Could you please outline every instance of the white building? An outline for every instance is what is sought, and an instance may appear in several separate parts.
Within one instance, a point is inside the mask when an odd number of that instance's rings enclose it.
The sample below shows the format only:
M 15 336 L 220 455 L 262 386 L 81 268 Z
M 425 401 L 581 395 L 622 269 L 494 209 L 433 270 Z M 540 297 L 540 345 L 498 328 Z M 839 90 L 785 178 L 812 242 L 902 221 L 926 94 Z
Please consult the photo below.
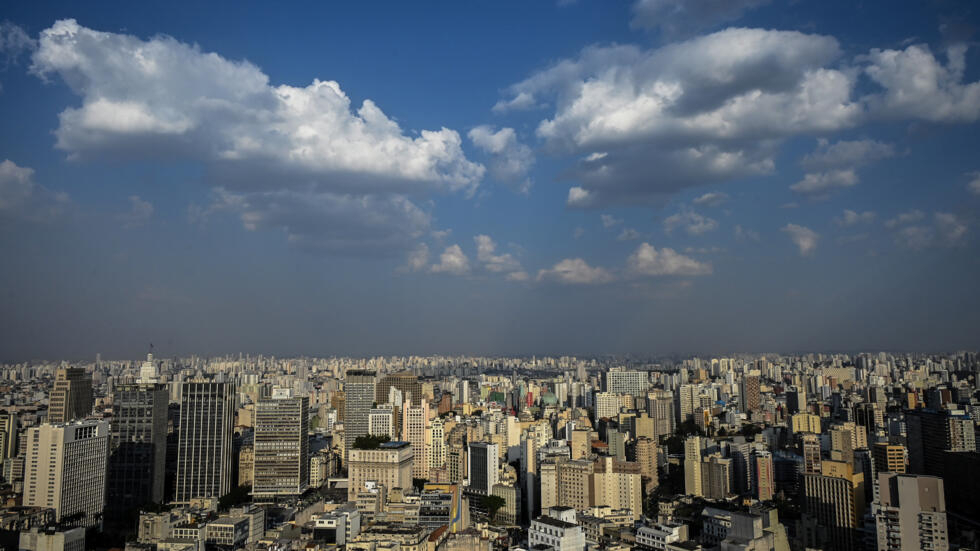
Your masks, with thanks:
M 645 526 L 638 529 L 636 533 L 636 543 L 643 548 L 658 551 L 667 549 L 669 544 L 687 540 L 687 526 L 683 524 L 660 524 L 653 526 Z
M 545 545 L 557 551 L 584 551 L 585 545 L 585 536 L 582 527 L 572 523 L 547 516 L 542 516 L 532 521 L 528 534 L 528 544 L 532 549 L 539 545 Z

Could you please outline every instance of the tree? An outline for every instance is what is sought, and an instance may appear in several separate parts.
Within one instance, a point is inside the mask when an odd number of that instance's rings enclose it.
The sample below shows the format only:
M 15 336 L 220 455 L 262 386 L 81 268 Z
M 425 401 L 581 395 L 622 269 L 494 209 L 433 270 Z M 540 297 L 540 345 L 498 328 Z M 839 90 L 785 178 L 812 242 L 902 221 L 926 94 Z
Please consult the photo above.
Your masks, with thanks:
M 424 486 L 429 480 L 422 478 L 413 478 L 412 480 L 413 486 L 417 491 L 421 493 L 424 488 Z
M 495 516 L 499 509 L 506 505 L 506 500 L 502 497 L 494 495 L 482 496 L 481 502 L 482 506 L 486 509 L 491 522 L 493 522 Z
M 242 485 L 231 490 L 230 492 L 219 498 L 218 505 L 218 510 L 226 510 L 232 507 L 249 502 L 250 500 L 251 485 Z
M 390 437 L 387 435 L 369 435 L 358 436 L 353 443 L 353 448 L 363 450 L 374 450 L 379 448 L 381 444 L 389 441 Z

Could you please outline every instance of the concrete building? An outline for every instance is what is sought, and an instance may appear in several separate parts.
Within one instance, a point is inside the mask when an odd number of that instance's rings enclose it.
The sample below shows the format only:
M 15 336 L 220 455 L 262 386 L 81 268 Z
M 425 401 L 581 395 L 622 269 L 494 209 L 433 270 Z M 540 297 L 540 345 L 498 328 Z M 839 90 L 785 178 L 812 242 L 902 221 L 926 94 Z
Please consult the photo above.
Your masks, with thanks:
M 909 456 L 909 471 L 916 474 L 924 474 L 942 477 L 943 455 L 945 451 L 976 451 L 976 438 L 973 420 L 963 410 L 930 410 L 920 409 L 906 412 L 907 437 Z
M 232 444 L 236 398 L 236 386 L 231 382 L 189 381 L 183 383 L 181 390 L 180 427 L 178 442 L 175 502 L 182 503 L 212 502 L 232 490 Z
M 627 370 L 623 368 L 612 368 L 605 373 L 605 391 L 614 394 L 627 394 L 638 397 L 645 396 L 649 385 L 647 373 L 638 371 Z
M 85 530 L 81 527 L 65 530 L 61 530 L 53 528 L 35 528 L 20 532 L 18 547 L 18 551 L 85 551 Z
M 27 450 L 23 505 L 54 509 L 56 522 L 68 521 L 72 525 L 86 527 L 100 527 L 105 506 L 107 465 L 109 448 L 109 421 L 87 420 L 56 425 L 45 424 L 27 429 Z
M 841 551 L 854 551 L 861 548 L 858 529 L 863 519 L 865 509 L 863 473 L 854 473 L 851 463 L 839 461 L 823 461 L 821 465 L 821 474 L 807 473 L 803 475 L 805 512 L 824 528 L 822 533 L 831 547 Z
M 895 473 L 880 473 L 878 480 L 879 492 L 878 499 L 871 507 L 875 519 L 878 551 L 922 550 L 947 551 L 949 547 L 943 479 L 937 477 L 910 475 Z
M 493 487 L 498 481 L 498 474 L 499 454 L 498 445 L 484 442 L 475 442 L 468 445 L 468 459 L 469 487 L 472 491 L 481 495 L 490 495 Z
M 753 370 L 743 375 L 739 384 L 739 396 L 740 410 L 743 412 L 753 412 L 759 409 L 761 401 L 761 394 L 760 375 L 759 371 Z
M 290 393 L 277 388 L 270 399 L 259 401 L 256 408 L 253 444 L 254 452 L 252 494 L 257 501 L 267 501 L 282 497 L 301 495 L 309 486 L 309 403 L 307 397 L 292 397 Z
M 365 492 L 370 484 L 382 486 L 389 492 L 395 489 L 407 489 L 412 487 L 412 465 L 414 457 L 414 451 L 408 442 L 396 441 L 383 443 L 376 449 L 351 449 L 349 453 L 348 466 L 348 499 L 353 501 L 359 493 Z
M 392 440 L 397 439 L 395 423 L 395 413 L 392 405 L 382 405 L 376 408 L 372 408 L 369 413 L 368 426 L 368 434 L 376 436 L 387 436 Z
M 700 440 L 699 436 L 690 436 L 685 441 L 684 473 L 685 477 L 685 493 L 694 496 L 703 496 L 701 466 L 702 468 Z
M 907 473 L 907 449 L 900 444 L 876 443 L 872 449 L 872 455 L 876 472 L 881 473 Z
M 760 501 L 767 501 L 772 500 L 775 494 L 774 472 L 773 459 L 772 455 L 769 451 L 754 450 L 751 455 L 751 459 L 753 475 L 752 480 L 754 487 L 753 495 Z
M 155 384 L 130 384 L 115 386 L 112 398 L 111 436 L 106 513 L 108 517 L 121 520 L 128 519 L 129 512 L 149 503 L 162 503 L 167 500 L 164 491 L 167 439 L 167 418 L 169 395 L 165 385 Z
M 48 422 L 53 424 L 66 423 L 77 419 L 81 419 L 91 414 L 93 406 L 92 377 L 83 368 L 63 368 L 57 370 L 53 388 L 49 398 Z
M 345 398 L 344 407 L 344 461 L 348 461 L 350 451 L 355 440 L 359 437 L 368 434 L 369 414 L 375 401 L 376 384 L 375 380 L 376 372 L 364 370 L 348 370 L 345 375 L 344 384 L 344 394 Z
M 581 527 L 568 520 L 563 520 L 549 516 L 542 516 L 533 520 L 528 531 L 528 546 L 533 549 L 540 545 L 546 546 L 556 551 L 585 551 L 585 535 Z

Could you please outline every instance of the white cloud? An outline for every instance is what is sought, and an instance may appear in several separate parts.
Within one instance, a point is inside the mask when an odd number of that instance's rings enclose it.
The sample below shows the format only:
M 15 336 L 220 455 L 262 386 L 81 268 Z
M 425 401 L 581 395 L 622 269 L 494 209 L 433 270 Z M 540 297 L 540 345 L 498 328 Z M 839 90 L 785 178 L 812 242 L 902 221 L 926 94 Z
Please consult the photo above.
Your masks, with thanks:
M 573 237 L 574 239 L 578 239 L 582 237 L 586 232 L 584 228 L 580 227 L 576 227 L 574 231 L 573 232 Z
M 722 192 L 708 192 L 694 199 L 693 202 L 695 205 L 711 207 L 716 207 L 728 201 L 729 195 Z
M 854 186 L 858 183 L 858 178 L 854 170 L 848 169 L 846 170 L 833 170 L 825 172 L 815 173 L 809 173 L 805 175 L 804 179 L 790 186 L 791 191 L 805 195 L 816 196 L 824 196 L 833 191 Z
M 615 278 L 611 273 L 603 268 L 589 266 L 582 258 L 572 258 L 562 260 L 549 269 L 539 270 L 536 280 L 541 281 L 554 281 L 567 284 L 598 284 L 612 282 Z
M 118 217 L 123 222 L 123 227 L 130 228 L 141 226 L 148 222 L 154 212 L 154 206 L 149 202 L 142 199 L 137 195 L 133 195 L 129 197 L 130 205 L 130 210 Z
M 971 178 L 970 182 L 967 185 L 967 190 L 976 195 L 980 195 L 980 171 L 976 171 L 968 174 Z
M 229 60 L 163 35 L 144 40 L 131 35 L 95 31 L 78 25 L 74 20 L 62 20 L 42 32 L 31 70 L 43 78 L 59 76 L 81 100 L 81 105 L 63 110 L 56 133 L 57 147 L 76 157 L 172 157 L 205 162 L 217 193 L 232 200 L 222 206 L 248 205 L 249 211 L 239 211 L 248 227 L 252 218 L 286 228 L 291 240 L 320 250 L 360 252 L 388 246 L 408 247 L 412 242 L 404 236 L 425 229 L 429 219 L 407 198 L 435 192 L 473 193 L 485 173 L 484 167 L 465 158 L 459 134 L 452 129 L 422 130 L 414 137 L 406 133 L 370 99 L 355 107 L 337 82 L 316 80 L 306 87 L 270 84 L 268 76 L 250 62 Z M 313 220 L 326 218 L 342 212 L 342 220 L 356 222 L 351 226 Z M 303 222 L 293 224 L 293 214 Z M 410 222 L 406 232 L 400 223 Z
M 38 184 L 34 180 L 34 169 L 27 167 L 22 167 L 7 159 L 0 163 L 0 216 L 20 218 L 35 221 L 47 221 L 62 215 L 70 204 L 68 194 L 61 192 L 53 192 Z
M 518 92 L 512 99 L 505 101 L 503 100 L 499 101 L 493 106 L 492 111 L 499 113 L 504 113 L 513 110 L 529 110 L 539 107 L 536 102 L 533 95 L 525 92 Z
M 804 157 L 801 163 L 803 167 L 809 171 L 822 171 L 840 168 L 851 168 L 895 156 L 893 145 L 871 140 L 841 141 L 831 144 L 825 140 L 820 140 L 817 149 Z
M 612 215 L 606 214 L 601 214 L 600 217 L 603 227 L 608 229 L 623 223 L 623 219 L 617 218 Z
M 566 204 L 571 207 L 587 207 L 592 205 L 594 201 L 594 194 L 587 190 L 576 186 L 569 189 L 568 196 Z
M 622 241 L 633 240 L 641 238 L 641 234 L 635 230 L 631 228 L 624 228 L 621 233 L 617 236 L 617 240 Z
M 913 250 L 918 250 L 923 249 L 931 245 L 935 239 L 935 231 L 932 227 L 915 225 L 901 227 L 895 231 L 895 240 L 898 244 Z
M 491 272 L 512 274 L 524 271 L 519 261 L 512 255 L 508 253 L 502 254 L 496 254 L 496 244 L 489 235 L 478 235 L 474 237 L 477 248 L 477 260 L 482 263 L 485 269 Z
M 519 142 L 515 132 L 512 128 L 502 128 L 496 132 L 490 125 L 482 125 L 471 129 L 468 136 L 475 146 L 491 156 L 491 161 L 489 165 L 491 175 L 499 181 L 513 185 L 520 193 L 528 193 L 532 183 L 528 176 L 528 172 L 535 162 L 534 155 L 529 147 Z
M 863 71 L 884 90 L 863 98 L 870 112 L 878 117 L 903 119 L 912 118 L 936 122 L 974 122 L 980 117 L 980 82 L 964 84 L 966 44 L 954 44 L 946 49 L 947 64 L 943 65 L 925 45 L 911 45 L 903 50 L 884 50 L 874 49 L 860 59 L 866 63 Z
M 789 236 L 792 241 L 798 248 L 801 256 L 809 256 L 815 249 L 819 240 L 819 234 L 808 228 L 794 224 L 788 224 L 780 230 Z
M 875 213 L 871 211 L 857 212 L 849 209 L 845 209 L 841 217 L 834 219 L 835 223 L 840 226 L 848 227 L 864 223 L 870 223 L 874 221 L 876 217 Z
M 21 55 L 33 51 L 37 46 L 37 41 L 33 39 L 19 26 L 8 21 L 0 22 L 0 69 L 6 69 L 9 65 L 17 63 Z
M 912 210 L 898 215 L 895 217 L 885 222 L 885 226 L 890 229 L 903 225 L 914 223 L 922 220 L 926 216 L 921 210 Z
M 967 224 L 954 214 L 948 213 L 936 212 L 934 215 L 934 223 L 937 229 L 938 234 L 944 245 L 952 246 L 960 243 L 966 234 L 967 230 Z
M 631 27 L 651 30 L 658 29 L 670 36 L 688 34 L 737 20 L 746 12 L 767 4 L 771 1 L 769 0 L 638 0 L 632 6 L 633 15 Z
M 734 232 L 736 240 L 740 242 L 751 241 L 760 241 L 760 234 L 756 231 L 750 229 L 744 228 L 740 225 L 735 225 Z
M 402 270 L 416 272 L 424 270 L 428 263 L 430 254 L 429 247 L 424 243 L 422 243 L 408 253 L 406 264 L 404 266 Z
M 704 216 L 692 210 L 685 209 L 677 213 L 666 218 L 663 223 L 665 232 L 669 234 L 681 227 L 688 235 L 697 236 L 717 229 L 718 223 L 713 219 Z
M 627 260 L 627 273 L 636 276 L 654 276 L 683 275 L 688 276 L 707 275 L 712 273 L 712 267 L 710 263 L 704 263 L 683 255 L 669 248 L 657 249 L 647 243 L 642 243 Z
M 469 260 L 458 245 L 454 244 L 446 248 L 440 256 L 440 261 L 430 267 L 430 271 L 436 273 L 448 273 L 454 275 L 463 275 L 468 273 L 470 269 Z
M 529 274 L 524 271 L 519 271 L 515 272 L 508 273 L 504 278 L 509 281 L 527 281 L 529 278 Z

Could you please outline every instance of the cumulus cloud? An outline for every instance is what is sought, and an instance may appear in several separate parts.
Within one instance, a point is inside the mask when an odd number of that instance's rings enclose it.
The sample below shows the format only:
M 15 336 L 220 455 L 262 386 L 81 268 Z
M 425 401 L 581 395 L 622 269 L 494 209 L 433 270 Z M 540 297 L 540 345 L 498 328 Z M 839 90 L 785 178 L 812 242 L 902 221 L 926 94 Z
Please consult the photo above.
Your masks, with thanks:
M 904 247 L 914 250 L 919 250 L 935 247 L 951 247 L 961 244 L 965 238 L 968 230 L 968 224 L 955 214 L 944 212 L 934 212 L 930 224 L 925 214 L 920 211 L 913 211 L 909 213 L 905 213 L 889 221 L 886 226 L 894 231 L 895 242 Z
M 454 244 L 446 248 L 440 256 L 438 263 L 431 266 L 430 271 L 434 273 L 446 273 L 454 275 L 463 275 L 470 272 L 469 260 L 458 245 Z
M 914 44 L 902 50 L 885 50 L 875 49 L 861 58 L 866 64 L 863 71 L 884 90 L 863 98 L 869 109 L 877 117 L 898 119 L 913 118 L 936 122 L 974 122 L 980 117 L 980 82 L 964 84 L 963 79 L 966 66 L 965 58 L 967 46 L 963 44 L 953 44 L 946 49 L 947 64 L 942 64 L 926 45 Z
M 710 263 L 704 263 L 679 253 L 669 248 L 663 248 L 658 250 L 649 244 L 644 242 L 627 258 L 627 273 L 634 276 L 657 276 L 680 275 L 689 276 L 706 275 L 712 273 L 712 267 Z
M 490 236 L 486 235 L 478 235 L 474 237 L 477 248 L 477 259 L 483 266 L 486 270 L 496 273 L 507 273 L 509 279 L 515 279 L 509 277 L 512 274 L 517 274 L 525 272 L 520 263 L 513 255 L 508 253 L 502 254 L 497 254 L 496 250 L 497 246 Z M 522 276 L 515 276 L 519 281 Z M 523 279 L 527 278 L 525 273 Z
M 819 240 L 819 234 L 808 228 L 795 224 L 788 224 L 781 229 L 782 232 L 786 233 L 797 247 L 801 256 L 809 256 L 815 249 Z
M 860 224 L 872 223 L 876 217 L 875 213 L 871 211 L 858 212 L 853 210 L 845 209 L 841 217 L 834 219 L 835 223 L 840 226 L 848 227 Z
M 771 0 L 637 0 L 632 7 L 633 15 L 631 27 L 651 30 L 658 29 L 669 36 L 684 35 L 704 30 L 737 20 L 746 12 L 767 4 Z
M 0 22 L 0 69 L 5 69 L 10 65 L 18 62 L 21 56 L 34 50 L 37 46 L 37 41 L 29 36 L 21 27 L 8 21 Z
M 408 253 L 406 263 L 402 268 L 402 270 L 416 272 L 424 270 L 428 264 L 430 252 L 428 246 L 424 243 L 422 243 Z
M 980 171 L 976 171 L 968 174 L 971 179 L 967 186 L 968 191 L 969 191 L 975 195 L 980 195 Z
M 792 191 L 815 198 L 822 198 L 837 190 L 852 187 L 859 183 L 859 178 L 855 169 L 863 165 L 894 156 L 895 152 L 892 145 L 872 140 L 841 141 L 831 144 L 826 140 L 820 139 L 816 150 L 803 158 L 801 164 L 808 172 L 801 181 L 789 187 Z
M 585 48 L 578 56 L 560 61 L 507 88 L 503 102 L 521 98 L 522 103 L 554 107 L 537 126 L 536 134 L 548 152 L 572 155 L 577 159 L 565 174 L 574 181 L 565 202 L 572 208 L 600 207 L 612 204 L 661 204 L 684 188 L 772 174 L 781 144 L 788 138 L 803 135 L 823 135 L 867 123 L 897 118 L 949 122 L 974 122 L 980 113 L 980 83 L 964 83 L 965 49 L 959 45 L 947 49 L 947 63 L 941 63 L 923 46 L 910 46 L 903 50 L 873 50 L 867 55 L 841 60 L 839 43 L 832 37 L 791 31 L 731 28 L 653 49 L 624 45 Z M 809 174 L 794 187 L 800 193 L 819 196 L 858 183 L 856 166 L 894 155 L 892 146 L 867 139 L 833 144 L 824 143 L 804 164 Z M 651 2 L 660 9 L 685 9 L 689 2 Z M 857 81 L 866 77 L 869 83 L 858 88 Z
M 152 204 L 136 195 L 129 196 L 130 207 L 129 211 L 119 216 L 120 219 L 123 223 L 123 227 L 130 228 L 141 226 L 148 222 L 154 212 L 154 208 Z
M 728 201 L 729 195 L 722 192 L 708 192 L 694 199 L 693 202 L 695 205 L 711 207 L 716 207 Z
M 572 258 L 562 260 L 549 269 L 539 270 L 536 279 L 540 281 L 553 281 L 566 284 L 598 284 L 612 282 L 615 278 L 612 273 L 600 267 L 593 267 L 581 258 Z
M 19 166 L 11 160 L 7 159 L 0 163 L 0 217 L 18 218 L 35 221 L 47 221 L 64 214 L 70 203 L 68 195 L 62 192 L 53 192 L 35 182 L 34 175 L 35 171 L 31 168 Z
M 601 214 L 600 217 L 603 227 L 608 229 L 620 224 L 623 222 L 623 219 L 617 218 L 612 215 L 606 214 Z
M 370 99 L 355 107 L 337 82 L 316 80 L 306 87 L 270 84 L 268 76 L 248 61 L 233 61 L 162 35 L 144 41 L 136 36 L 90 30 L 71 20 L 62 20 L 42 32 L 31 70 L 42 78 L 60 77 L 81 100 L 81 105 L 63 110 L 56 133 L 56 145 L 73 157 L 164 157 L 197 160 L 206 164 L 217 194 L 228 200 L 221 207 L 237 208 L 247 227 L 272 226 L 284 227 L 291 241 L 317 250 L 358 252 L 412 243 L 405 237 L 427 229 L 428 217 L 408 198 L 436 192 L 473 193 L 484 174 L 484 167 L 465 158 L 459 134 L 452 129 L 422 130 L 414 138 L 406 133 Z M 337 215 L 350 226 L 327 220 Z
M 854 170 L 849 169 L 847 170 L 835 170 L 817 173 L 809 173 L 805 175 L 804 179 L 790 186 L 791 191 L 805 195 L 823 197 L 833 191 L 854 186 L 858 183 L 858 178 Z
M 530 148 L 519 141 L 513 128 L 503 128 L 495 131 L 493 127 L 488 125 L 482 125 L 471 129 L 468 136 L 475 146 L 491 156 L 491 161 L 489 165 L 491 175 L 499 181 L 512 185 L 518 192 L 527 193 L 533 183 L 528 177 L 528 172 L 534 163 L 534 156 Z
M 684 230 L 688 235 L 695 236 L 700 235 L 714 230 L 719 226 L 716 220 L 706 217 L 692 210 L 685 209 L 666 218 L 663 223 L 665 232 L 669 234 L 679 228 Z
M 639 232 L 631 228 L 624 228 L 621 233 L 617 236 L 617 240 L 622 241 L 633 240 L 638 239 L 642 236 Z

